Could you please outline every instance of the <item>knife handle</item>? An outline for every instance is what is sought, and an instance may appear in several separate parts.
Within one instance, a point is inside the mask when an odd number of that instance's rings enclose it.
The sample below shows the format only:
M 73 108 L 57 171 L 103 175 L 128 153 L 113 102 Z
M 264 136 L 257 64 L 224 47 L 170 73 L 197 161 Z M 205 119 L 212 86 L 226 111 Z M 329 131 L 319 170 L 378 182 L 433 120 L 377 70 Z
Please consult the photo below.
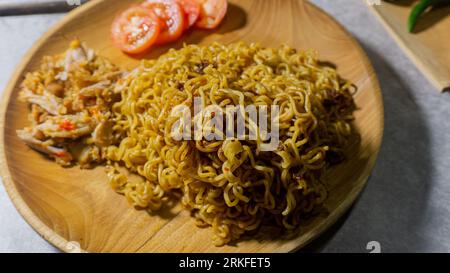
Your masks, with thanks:
M 51 13 L 55 13 L 66 12 L 71 10 L 79 6 L 78 4 L 84 4 L 88 0 L 57 0 L 38 2 L 30 0 L 30 1 L 11 3 L 0 3 L 0 16 L 23 15 L 36 14 Z

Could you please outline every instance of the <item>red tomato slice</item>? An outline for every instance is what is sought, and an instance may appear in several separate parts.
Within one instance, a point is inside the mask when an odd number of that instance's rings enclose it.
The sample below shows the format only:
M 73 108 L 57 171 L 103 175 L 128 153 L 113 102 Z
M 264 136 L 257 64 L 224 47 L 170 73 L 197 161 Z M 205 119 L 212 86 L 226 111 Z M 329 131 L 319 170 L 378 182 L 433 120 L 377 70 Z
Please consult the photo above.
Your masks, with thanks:
M 156 40 L 160 32 L 160 28 L 158 18 L 149 10 L 139 6 L 132 6 L 119 15 L 113 22 L 111 30 L 112 41 L 123 51 L 127 53 L 136 54 L 146 51 Z
M 217 27 L 221 22 L 224 18 L 226 14 L 228 6 L 227 0 L 198 0 L 200 3 L 200 16 L 196 24 L 197 27 L 207 29 L 212 29 Z
M 174 41 L 179 38 L 182 34 L 185 28 L 185 19 L 183 11 L 178 3 L 174 0 L 146 0 L 142 5 L 146 8 L 151 9 L 158 18 L 160 22 L 161 31 L 156 41 L 157 44 L 161 44 L 168 43 Z
M 186 24 L 186 28 L 189 28 L 196 23 L 197 19 L 199 18 L 200 12 L 200 5 L 198 1 L 199 0 L 176 0 L 179 4 L 184 12 L 186 17 L 187 22 Z

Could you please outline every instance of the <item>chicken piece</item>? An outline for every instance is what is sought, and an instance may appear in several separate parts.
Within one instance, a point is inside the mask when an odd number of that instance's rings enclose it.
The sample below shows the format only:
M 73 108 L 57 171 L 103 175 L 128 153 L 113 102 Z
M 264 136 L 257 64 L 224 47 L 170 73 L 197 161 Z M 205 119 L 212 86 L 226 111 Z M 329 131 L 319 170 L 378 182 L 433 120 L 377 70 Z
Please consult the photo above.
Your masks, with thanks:
M 38 105 L 43 109 L 49 113 L 55 116 L 65 112 L 65 108 L 62 104 L 62 99 L 57 97 L 49 92 L 45 90 L 43 95 L 39 95 L 35 94 L 30 90 L 28 89 L 24 89 L 22 93 L 21 91 L 20 98 L 24 100 L 25 100 L 29 103 Z
M 81 89 L 79 94 L 84 97 L 94 97 L 98 94 L 105 89 L 109 88 L 111 85 L 111 81 L 107 80 L 105 80 Z
M 46 137 L 55 138 L 67 138 L 74 139 L 86 136 L 92 133 L 95 126 L 93 126 L 91 118 L 81 113 L 76 115 L 69 115 L 53 117 L 49 117 L 46 121 L 34 127 L 43 133 Z
M 62 98 L 64 94 L 64 87 L 63 85 L 56 82 L 51 82 L 47 87 L 47 89 L 49 92 L 57 97 Z
M 83 150 L 78 159 L 77 158 L 78 162 L 79 163 L 81 168 L 90 168 L 99 163 L 102 161 L 100 150 L 98 147 L 94 146 L 85 146 Z
M 39 106 L 35 104 L 32 104 L 30 108 L 31 108 L 30 112 L 28 116 L 28 117 L 31 122 L 33 126 L 42 122 L 46 119 L 47 119 L 50 114 L 44 110 Z
M 114 93 L 119 94 L 121 94 L 123 90 L 129 86 L 131 80 L 132 81 L 140 71 L 140 69 L 139 67 L 129 72 L 125 71 L 124 71 L 119 79 L 115 82 L 114 89 Z
M 31 126 L 17 132 L 20 138 L 33 148 L 54 157 L 60 164 L 67 165 L 76 161 L 84 168 L 103 162 L 102 154 L 104 149 L 113 142 L 112 125 L 108 120 L 111 116 L 111 106 L 122 97 L 120 93 L 115 92 L 116 83 L 126 76 L 127 72 L 119 69 L 113 64 L 100 56 L 96 56 L 93 50 L 86 47 L 76 39 L 71 44 L 69 49 L 62 54 L 45 57 L 37 71 L 28 73 L 21 86 L 20 98 L 29 103 L 31 107 L 30 118 Z
M 91 168 L 100 163 L 103 161 L 100 148 L 94 145 L 86 145 L 86 141 L 82 141 L 76 143 L 70 147 L 70 151 L 74 158 L 80 166 L 82 168 Z
M 66 53 L 65 65 L 68 67 L 72 64 L 75 63 L 80 63 L 85 61 L 89 61 L 88 62 L 93 60 L 95 56 L 95 54 L 93 50 L 88 48 L 78 40 L 75 40 L 71 42 L 70 48 Z
M 70 72 L 73 65 L 80 65 L 80 64 L 92 61 L 95 57 L 95 53 L 92 49 L 88 49 L 77 40 L 75 40 L 70 44 L 70 49 L 66 51 L 64 59 L 61 64 L 64 68 L 64 70 L 58 74 L 55 78 L 62 81 L 66 81 L 68 78 L 68 73 Z
M 110 121 L 104 120 L 99 123 L 92 134 L 93 139 L 95 144 L 100 147 L 106 147 L 112 144 L 114 140 L 113 133 L 112 123 Z
M 102 77 L 106 80 L 109 80 L 115 82 L 122 78 L 123 78 L 128 74 L 124 71 L 118 70 L 120 71 L 114 71 L 106 74 Z
M 19 138 L 23 141 L 30 147 L 36 150 L 55 158 L 58 163 L 64 166 L 67 166 L 71 164 L 72 158 L 71 154 L 64 148 L 60 148 L 56 147 L 50 145 L 51 142 L 47 141 L 41 141 L 34 137 L 31 131 L 25 129 L 23 130 L 17 130 L 17 134 Z

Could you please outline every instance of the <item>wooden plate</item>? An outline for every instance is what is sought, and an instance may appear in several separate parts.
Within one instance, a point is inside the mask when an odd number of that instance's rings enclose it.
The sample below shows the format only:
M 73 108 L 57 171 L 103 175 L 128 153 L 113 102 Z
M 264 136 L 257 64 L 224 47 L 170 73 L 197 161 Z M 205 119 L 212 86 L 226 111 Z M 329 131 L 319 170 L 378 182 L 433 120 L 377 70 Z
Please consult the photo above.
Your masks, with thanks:
M 109 27 L 114 16 L 133 1 L 112 1 L 100 0 L 91 2 L 69 14 L 38 41 L 21 62 L 7 87 L 1 109 L 0 160 L 5 187 L 18 210 L 33 228 L 47 240 L 63 251 L 72 251 L 74 244 L 67 242 L 79 242 L 83 250 L 91 252 L 289 252 L 305 245 L 333 224 L 352 204 L 364 186 L 375 163 L 381 143 L 383 131 L 383 107 L 381 95 L 376 77 L 366 55 L 354 39 L 335 21 L 322 11 L 308 2 L 299 0 L 232 0 L 227 17 L 219 29 L 211 32 L 194 30 L 184 36 L 183 40 L 170 46 L 179 48 L 183 42 L 206 44 L 216 41 L 227 43 L 242 40 L 249 42 L 259 42 L 266 46 L 275 46 L 286 43 L 298 49 L 316 48 L 321 54 L 321 59 L 336 65 L 340 74 L 355 83 L 360 89 L 354 98 L 359 109 L 356 113 L 355 127 L 361 135 L 361 141 L 352 145 L 348 161 L 330 172 L 327 179 L 330 189 L 326 206 L 328 214 L 317 217 L 305 223 L 299 236 L 290 240 L 246 238 L 231 246 L 215 247 L 211 244 L 211 230 L 197 228 L 188 212 L 176 206 L 153 215 L 131 208 L 125 199 L 109 188 L 103 168 L 99 167 L 93 170 L 81 170 L 77 167 L 63 168 L 29 148 L 17 138 L 15 131 L 27 124 L 27 106 L 17 100 L 18 87 L 26 72 L 37 68 L 43 56 L 64 51 L 73 38 L 79 38 L 102 55 L 109 58 L 119 65 L 130 68 L 136 65 L 139 60 L 128 57 L 112 46 L 109 37 Z M 155 57 L 168 50 L 169 46 L 155 49 L 146 57 Z

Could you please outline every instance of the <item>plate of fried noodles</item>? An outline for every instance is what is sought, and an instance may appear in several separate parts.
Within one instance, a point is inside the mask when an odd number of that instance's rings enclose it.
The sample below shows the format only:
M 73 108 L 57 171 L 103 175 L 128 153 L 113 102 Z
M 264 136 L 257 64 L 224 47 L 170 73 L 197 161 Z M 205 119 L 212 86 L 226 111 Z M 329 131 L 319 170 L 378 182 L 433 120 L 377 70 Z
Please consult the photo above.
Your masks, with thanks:
M 376 76 L 363 50 L 347 31 L 328 15 L 307 1 L 297 0 L 276 1 L 240 0 L 228 1 L 228 11 L 222 23 L 214 30 L 197 29 L 185 31 L 178 40 L 161 45 L 154 45 L 144 53 L 130 55 L 119 50 L 109 38 L 110 27 L 115 15 L 137 1 L 99 1 L 90 2 L 68 14 L 36 43 L 23 59 L 5 90 L 1 108 L 0 159 L 3 182 L 18 211 L 37 232 L 62 251 L 74 252 L 74 245 L 87 252 L 291 252 L 303 247 L 335 223 L 352 204 L 364 187 L 377 158 L 383 133 L 383 104 Z

